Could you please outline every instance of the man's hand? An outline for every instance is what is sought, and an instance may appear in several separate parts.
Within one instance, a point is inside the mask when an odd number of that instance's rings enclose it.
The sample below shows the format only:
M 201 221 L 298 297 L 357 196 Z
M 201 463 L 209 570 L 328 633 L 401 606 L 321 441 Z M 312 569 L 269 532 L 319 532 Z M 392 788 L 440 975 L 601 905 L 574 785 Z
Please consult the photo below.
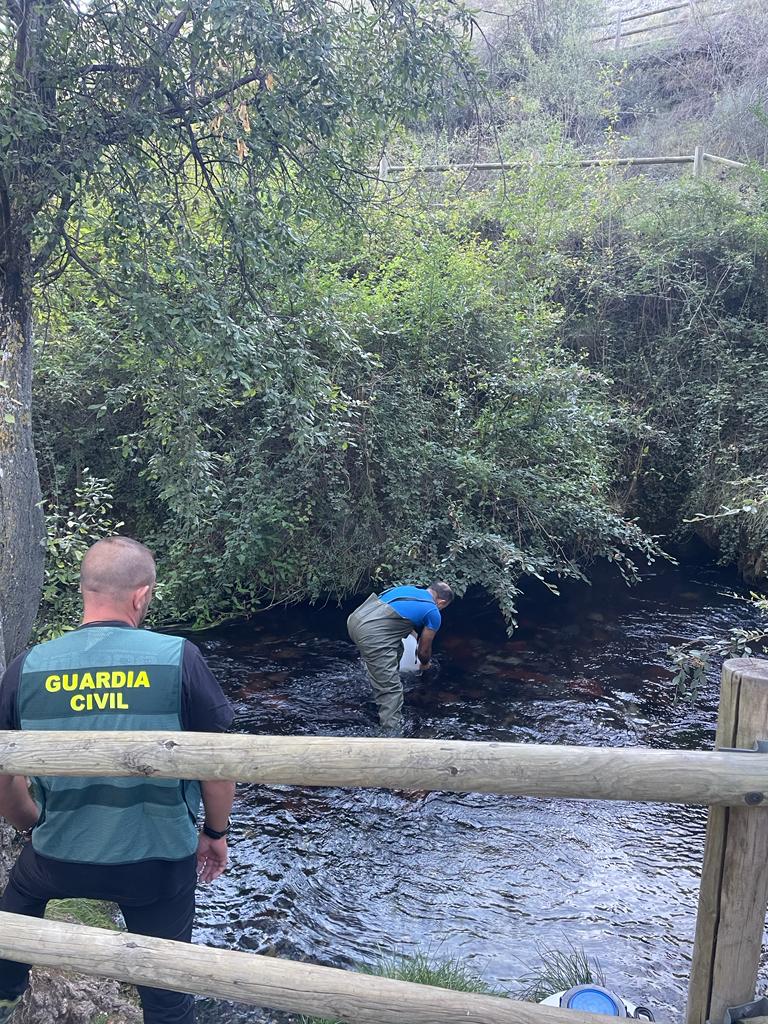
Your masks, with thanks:
M 2 775 L 0 779 L 0 815 L 19 831 L 25 831 L 33 827 L 37 823 L 39 816 L 39 809 L 30 795 L 26 778 L 22 776 L 12 776 Z
M 210 882 L 221 876 L 226 868 L 228 860 L 228 851 L 226 838 L 215 840 L 201 833 L 199 837 L 197 856 L 197 865 L 198 881 L 205 883 Z
M 417 650 L 417 656 L 420 663 L 421 669 L 423 671 L 429 668 L 431 663 L 432 649 L 433 640 L 437 631 L 424 626 L 421 632 L 419 639 Z
M 214 831 L 226 831 L 235 791 L 235 782 L 214 780 L 201 782 L 203 803 L 205 811 L 205 820 Z M 198 879 L 205 883 L 215 880 L 224 872 L 228 859 L 226 838 L 213 840 L 202 831 L 199 837 L 197 856 Z
M 428 671 L 431 667 L 431 659 L 425 663 L 420 661 L 419 665 L 420 667 L 420 671 Z

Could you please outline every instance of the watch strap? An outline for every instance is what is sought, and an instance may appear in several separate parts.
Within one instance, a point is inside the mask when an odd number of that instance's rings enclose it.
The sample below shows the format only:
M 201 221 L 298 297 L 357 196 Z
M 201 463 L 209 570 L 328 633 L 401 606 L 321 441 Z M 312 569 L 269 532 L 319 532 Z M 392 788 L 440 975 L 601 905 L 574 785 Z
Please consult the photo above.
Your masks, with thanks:
M 206 823 L 203 824 L 202 832 L 209 838 L 216 840 L 224 838 L 227 834 L 229 830 L 229 820 L 224 830 L 219 831 L 212 828 Z

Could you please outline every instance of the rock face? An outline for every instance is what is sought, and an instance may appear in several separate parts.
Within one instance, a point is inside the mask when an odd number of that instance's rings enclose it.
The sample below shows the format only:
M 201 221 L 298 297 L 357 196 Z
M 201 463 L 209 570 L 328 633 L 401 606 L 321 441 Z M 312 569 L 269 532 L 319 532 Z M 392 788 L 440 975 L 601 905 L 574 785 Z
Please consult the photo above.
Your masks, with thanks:
M 129 1000 L 126 988 L 111 980 L 86 978 L 55 971 L 37 969 L 32 972 L 30 988 L 26 994 L 21 1009 L 17 1010 L 18 1024 L 141 1024 L 142 1015 L 138 1006 Z
M 137 1003 L 130 998 L 131 989 L 112 980 L 87 978 L 53 970 L 40 968 L 32 971 L 30 987 L 14 1017 L 14 1024 L 57 1024 L 141 1024 L 142 1015 Z M 14 830 L 0 821 L 0 892 L 5 889 L 10 870 L 20 851 L 20 845 L 14 838 Z
M 0 891 L 4 891 L 10 870 L 20 850 L 19 846 L 14 840 L 14 830 L 4 822 L 0 820 Z

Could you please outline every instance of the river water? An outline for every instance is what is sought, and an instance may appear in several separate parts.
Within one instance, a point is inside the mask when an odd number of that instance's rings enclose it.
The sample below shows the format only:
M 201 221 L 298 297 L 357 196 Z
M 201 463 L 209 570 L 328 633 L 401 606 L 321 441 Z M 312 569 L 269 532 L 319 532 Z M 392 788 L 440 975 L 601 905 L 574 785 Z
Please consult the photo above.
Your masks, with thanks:
M 544 947 L 579 946 L 599 961 L 610 988 L 652 1008 L 659 1020 L 679 1021 L 687 986 L 706 818 L 705 809 L 624 803 L 547 800 L 480 795 L 239 786 L 228 875 L 200 892 L 196 942 L 346 968 L 419 951 L 467 962 L 486 980 L 514 994 Z M 725 595 L 740 587 L 736 578 L 711 566 L 677 568 L 664 564 L 646 569 L 642 583 L 631 589 L 609 576 L 591 586 L 569 586 L 561 599 L 532 594 L 521 603 L 520 627 L 510 640 L 493 608 L 479 600 L 457 601 L 447 612 L 436 645 L 438 677 L 406 689 L 406 718 L 410 736 L 537 743 L 711 749 L 718 703 L 716 671 L 694 705 L 674 702 L 666 650 L 670 644 L 736 625 L 755 625 L 752 608 Z M 345 632 L 346 609 L 275 609 L 249 621 L 195 636 L 236 708 L 236 728 L 249 733 L 370 735 L 375 715 L 362 666 Z M 254 1008 L 202 999 L 199 1024 L 241 1024 L 285 1019 Z

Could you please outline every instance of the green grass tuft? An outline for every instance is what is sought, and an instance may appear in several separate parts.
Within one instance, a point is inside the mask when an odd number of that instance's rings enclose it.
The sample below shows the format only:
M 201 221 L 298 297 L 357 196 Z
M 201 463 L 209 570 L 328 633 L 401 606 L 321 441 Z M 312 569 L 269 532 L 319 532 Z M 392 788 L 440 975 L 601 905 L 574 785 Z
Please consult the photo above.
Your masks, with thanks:
M 79 899 L 50 900 L 46 913 L 46 918 L 113 930 L 120 930 L 116 919 L 117 911 L 113 904 L 102 901 Z
M 492 995 L 504 997 L 506 993 L 488 984 L 470 968 L 457 958 L 435 960 L 424 954 L 417 954 L 411 957 L 393 957 L 372 965 L 364 965 L 358 969 L 360 973 L 458 991 Z M 342 1022 L 328 1018 L 300 1017 L 301 1024 L 342 1024 Z
M 554 993 L 584 984 L 592 984 L 605 985 L 605 979 L 598 960 L 589 958 L 584 950 L 568 944 L 567 948 L 543 947 L 538 950 L 541 961 L 540 965 L 519 980 L 525 986 L 518 998 L 526 1001 L 539 1002 Z

